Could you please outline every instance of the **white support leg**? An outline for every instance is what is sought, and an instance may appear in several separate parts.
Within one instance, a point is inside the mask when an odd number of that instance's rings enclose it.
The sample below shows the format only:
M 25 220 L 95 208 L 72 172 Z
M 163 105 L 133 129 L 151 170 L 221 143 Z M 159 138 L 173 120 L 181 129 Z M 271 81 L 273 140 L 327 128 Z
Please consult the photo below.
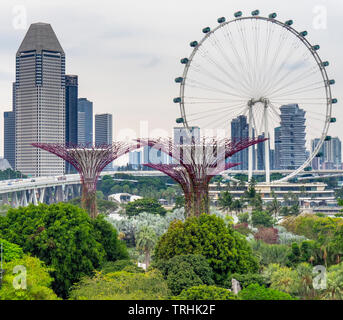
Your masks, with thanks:
M 248 179 L 249 183 L 252 179 L 253 175 L 253 146 L 250 146 L 248 149 Z M 252 104 L 249 104 L 249 139 L 252 139 L 253 137 L 253 121 L 252 108 Z
M 269 140 L 267 140 L 264 142 L 265 146 L 265 165 L 266 179 L 266 183 L 269 184 L 270 182 L 270 169 L 269 144 Z M 268 116 L 268 104 L 269 103 L 265 102 L 264 109 L 264 117 L 265 131 L 264 129 L 265 138 L 269 138 Z

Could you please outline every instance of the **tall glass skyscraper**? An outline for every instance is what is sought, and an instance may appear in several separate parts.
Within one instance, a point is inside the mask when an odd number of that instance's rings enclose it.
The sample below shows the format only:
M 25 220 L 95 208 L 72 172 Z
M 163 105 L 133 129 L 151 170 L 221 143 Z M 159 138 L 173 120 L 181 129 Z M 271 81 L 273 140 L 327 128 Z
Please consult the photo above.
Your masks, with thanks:
M 114 143 L 113 142 L 113 123 L 112 114 L 96 114 L 95 117 L 95 145 L 110 144 Z M 110 163 L 110 164 L 106 166 L 105 170 L 111 170 L 112 168 L 112 163 Z
M 245 139 L 249 137 L 249 125 L 247 122 L 247 117 L 243 115 L 241 115 L 231 121 L 231 139 L 234 141 L 240 141 L 241 139 Z M 235 154 L 230 160 L 230 162 L 235 163 L 240 163 L 240 165 L 233 168 L 233 170 L 248 170 L 248 149 L 245 149 Z
M 14 111 L 10 111 L 8 112 L 4 112 L 4 158 L 7 159 L 13 170 L 14 168 L 15 170 L 15 113 Z
M 50 153 L 33 147 L 31 143 L 35 142 L 54 143 L 65 143 L 65 54 L 50 24 L 44 23 L 33 23 L 29 28 L 16 54 L 15 108 L 15 121 L 16 151 L 15 168 L 25 174 L 35 176 L 58 175 L 64 174 L 64 161 Z
M 317 170 L 318 169 L 341 169 L 342 165 L 342 152 L 341 141 L 338 137 L 334 137 L 329 141 L 324 141 L 324 142 L 319 151 L 322 155 L 321 157 L 317 157 L 313 159 L 312 164 L 313 169 Z M 320 139 L 316 138 L 311 141 L 312 153 L 319 143 Z
M 292 170 L 296 169 L 302 165 L 307 159 L 306 151 L 305 128 L 306 130 L 305 121 L 305 111 L 296 104 L 288 104 L 280 107 L 281 115 L 281 125 L 280 148 L 280 165 L 281 169 L 288 169 Z
M 78 115 L 80 119 L 78 123 L 78 143 L 81 144 L 92 144 L 93 142 L 93 102 L 90 101 L 85 98 L 79 98 L 78 101 Z

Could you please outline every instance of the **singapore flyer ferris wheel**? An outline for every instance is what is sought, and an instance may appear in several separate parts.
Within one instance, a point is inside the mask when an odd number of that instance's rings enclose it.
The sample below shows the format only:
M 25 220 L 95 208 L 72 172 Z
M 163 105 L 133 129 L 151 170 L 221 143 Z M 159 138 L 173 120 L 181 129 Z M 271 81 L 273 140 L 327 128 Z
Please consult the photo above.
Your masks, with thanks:
M 238 119 L 246 121 L 244 134 L 251 138 L 263 135 L 270 139 L 264 143 L 263 169 L 266 175 L 266 182 L 270 184 L 270 149 L 281 141 L 283 148 L 278 160 L 279 169 L 285 169 L 286 176 L 279 181 L 286 181 L 296 176 L 311 165 L 311 161 L 318 155 L 323 143 L 332 138 L 328 135 L 329 125 L 337 121 L 332 115 L 332 107 L 338 100 L 332 97 L 331 87 L 336 82 L 328 77 L 327 70 L 330 64 L 319 56 L 320 46 L 309 42 L 307 31 L 297 31 L 292 20 L 284 22 L 277 20 L 277 14 L 273 13 L 266 17 L 260 16 L 259 10 L 255 10 L 246 18 L 240 11 L 235 13 L 233 19 L 219 18 L 216 28 L 205 27 L 202 31 L 204 35 L 200 41 L 192 41 L 189 45 L 193 48 L 189 57 L 181 59 L 184 69 L 183 74 L 174 80 L 180 85 L 180 94 L 173 101 L 180 105 L 181 117 L 177 119 L 177 123 L 181 123 L 188 129 L 195 127 L 212 130 L 219 129 L 226 130 L 230 136 L 231 123 Z M 251 180 L 258 161 L 255 146 L 248 149 L 248 173 Z M 311 143 L 312 139 L 317 139 L 316 145 L 312 148 Z

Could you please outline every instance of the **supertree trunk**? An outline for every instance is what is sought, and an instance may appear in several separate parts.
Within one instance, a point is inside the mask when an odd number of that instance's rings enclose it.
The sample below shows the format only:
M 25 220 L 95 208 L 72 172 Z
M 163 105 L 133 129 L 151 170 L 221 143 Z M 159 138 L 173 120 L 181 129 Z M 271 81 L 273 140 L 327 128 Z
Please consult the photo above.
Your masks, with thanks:
M 86 211 L 89 213 L 90 217 L 95 219 L 97 217 L 98 213 L 97 209 L 96 190 L 89 190 L 86 185 L 83 185 L 82 188 L 81 203 L 81 207 Z

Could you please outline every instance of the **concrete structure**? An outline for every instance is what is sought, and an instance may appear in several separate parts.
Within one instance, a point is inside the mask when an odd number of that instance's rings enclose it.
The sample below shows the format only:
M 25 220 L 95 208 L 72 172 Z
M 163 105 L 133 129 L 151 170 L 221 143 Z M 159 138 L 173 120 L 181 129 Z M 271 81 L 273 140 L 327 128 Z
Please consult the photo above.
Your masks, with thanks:
M 64 143 L 65 139 L 65 54 L 50 24 L 42 23 L 34 23 L 29 28 L 16 54 L 15 108 L 15 125 L 16 151 L 15 168 L 25 174 L 35 176 L 60 175 L 64 173 L 64 161 L 45 151 L 32 147 L 31 142 Z
M 281 115 L 281 126 L 280 149 L 280 169 L 292 169 L 294 170 L 298 168 L 305 162 L 307 158 L 306 154 L 305 125 L 305 111 L 299 108 L 298 104 L 288 104 L 280 107 Z
M 85 98 L 79 98 L 78 101 L 78 116 L 80 120 L 79 119 L 78 126 L 78 144 L 92 144 L 93 142 L 93 102 L 90 101 Z
M 119 203 L 126 203 L 134 201 L 138 199 L 142 199 L 142 197 L 141 196 L 133 195 L 126 193 L 116 193 L 118 194 L 113 194 L 108 196 L 109 201 L 111 201 Z

